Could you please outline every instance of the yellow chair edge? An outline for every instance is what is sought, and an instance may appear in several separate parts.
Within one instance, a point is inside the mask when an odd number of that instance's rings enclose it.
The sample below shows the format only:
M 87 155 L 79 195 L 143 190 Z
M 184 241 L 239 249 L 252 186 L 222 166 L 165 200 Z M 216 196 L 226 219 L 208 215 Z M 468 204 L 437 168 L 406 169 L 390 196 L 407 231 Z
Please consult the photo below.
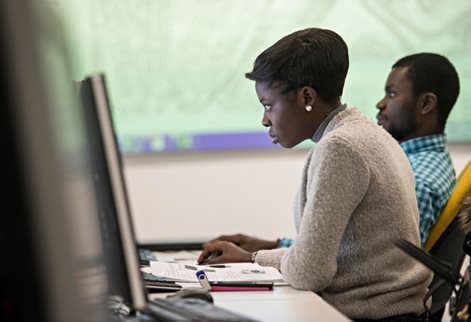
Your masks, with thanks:
M 430 251 L 432 247 L 446 229 L 451 223 L 458 213 L 461 208 L 461 201 L 467 191 L 471 190 L 471 159 L 462 171 L 458 178 L 457 177 L 458 182 L 456 188 L 451 194 L 449 199 L 445 205 L 437 221 L 432 228 L 429 233 L 429 235 L 424 246 L 424 250 L 428 252 Z

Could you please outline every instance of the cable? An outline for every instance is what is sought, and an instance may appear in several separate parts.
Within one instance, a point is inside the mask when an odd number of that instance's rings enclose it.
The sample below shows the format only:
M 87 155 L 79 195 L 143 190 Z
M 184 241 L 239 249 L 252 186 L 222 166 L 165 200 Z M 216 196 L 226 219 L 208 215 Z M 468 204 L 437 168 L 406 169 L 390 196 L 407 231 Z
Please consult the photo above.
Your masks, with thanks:
M 430 297 L 431 296 L 432 296 L 435 291 L 447 283 L 447 281 L 443 279 L 440 279 L 426 294 L 423 299 L 423 304 L 426 311 L 426 321 L 429 322 L 440 322 L 441 320 L 442 319 L 438 318 L 430 311 L 431 307 L 428 307 L 427 303 Z M 449 283 L 453 290 L 456 290 L 455 285 L 451 283 Z

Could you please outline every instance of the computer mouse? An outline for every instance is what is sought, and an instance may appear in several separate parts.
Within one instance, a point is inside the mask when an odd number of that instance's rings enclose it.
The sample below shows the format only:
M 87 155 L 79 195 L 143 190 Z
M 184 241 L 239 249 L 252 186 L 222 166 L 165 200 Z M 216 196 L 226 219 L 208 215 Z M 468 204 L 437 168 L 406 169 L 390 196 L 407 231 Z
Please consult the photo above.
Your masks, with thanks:
M 196 298 L 204 300 L 210 303 L 214 303 L 212 295 L 208 291 L 201 289 L 184 289 L 172 294 L 167 296 L 167 299 L 171 299 L 190 298 Z

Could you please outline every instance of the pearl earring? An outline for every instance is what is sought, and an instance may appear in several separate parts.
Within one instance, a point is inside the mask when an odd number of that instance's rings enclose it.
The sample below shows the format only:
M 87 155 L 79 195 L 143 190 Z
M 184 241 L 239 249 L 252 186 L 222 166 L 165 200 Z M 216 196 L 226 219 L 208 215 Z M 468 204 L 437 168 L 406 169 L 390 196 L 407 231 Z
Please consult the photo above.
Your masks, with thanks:
M 312 110 L 312 106 L 308 105 L 305 107 L 306 111 L 310 112 Z

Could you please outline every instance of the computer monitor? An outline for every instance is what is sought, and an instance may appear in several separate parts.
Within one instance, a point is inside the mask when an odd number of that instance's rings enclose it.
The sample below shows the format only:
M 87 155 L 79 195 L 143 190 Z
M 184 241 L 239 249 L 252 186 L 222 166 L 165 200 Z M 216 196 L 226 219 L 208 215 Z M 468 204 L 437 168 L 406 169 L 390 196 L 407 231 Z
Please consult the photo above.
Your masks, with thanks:
M 0 321 L 104 321 L 106 317 L 105 307 L 107 287 L 105 266 L 93 198 L 88 186 L 90 175 L 86 153 L 84 124 L 80 119 L 79 105 L 74 94 L 65 38 L 60 22 L 52 12 L 48 12 L 46 3 L 19 1 L 0 1 L 0 136 L 2 140 L 2 165 L 0 169 L 4 190 L 2 194 L 2 214 L 0 218 L 0 252 L 2 260 L 0 267 Z
M 94 185 L 97 198 L 97 206 L 105 251 L 105 255 L 109 274 L 110 294 L 122 297 L 124 301 L 135 309 L 144 309 L 146 302 L 146 297 L 139 265 L 138 255 L 123 171 L 121 158 L 113 125 L 109 99 L 106 87 L 104 74 L 99 74 L 89 77 L 78 83 L 79 91 L 81 97 L 88 133 L 88 141 L 90 146 L 93 169 Z
M 158 321 L 191 321 L 195 320 L 208 321 L 255 321 L 240 315 L 214 306 L 205 301 L 194 299 L 184 299 L 176 306 L 171 305 L 172 300 L 147 301 L 139 266 L 136 243 L 135 239 L 119 150 L 113 125 L 109 100 L 106 89 L 105 78 L 101 73 L 87 78 L 79 84 L 79 88 L 82 99 L 85 119 L 88 128 L 90 149 L 93 155 L 92 160 L 94 167 L 95 188 L 106 254 L 111 294 L 122 297 L 132 309 L 147 313 Z M 119 287 L 114 287 L 115 282 Z

